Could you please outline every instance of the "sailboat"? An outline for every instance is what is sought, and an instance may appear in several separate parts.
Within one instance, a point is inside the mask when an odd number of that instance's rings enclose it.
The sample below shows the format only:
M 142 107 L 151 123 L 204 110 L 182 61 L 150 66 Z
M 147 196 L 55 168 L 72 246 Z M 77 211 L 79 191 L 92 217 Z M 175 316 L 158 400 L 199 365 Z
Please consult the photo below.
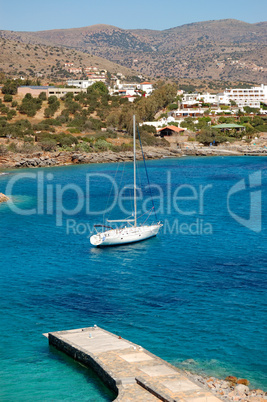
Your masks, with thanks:
M 112 228 L 111 226 L 101 225 L 94 225 L 97 233 L 91 236 L 90 239 L 91 244 L 98 247 L 105 246 L 112 246 L 125 244 L 137 242 L 145 240 L 150 238 L 156 236 L 163 224 L 160 222 L 150 225 L 144 225 L 138 224 L 137 212 L 136 191 L 137 190 L 136 183 L 136 131 L 135 116 L 133 116 L 133 164 L 134 188 L 133 186 L 134 194 L 134 210 L 133 217 L 129 219 L 107 220 L 107 222 L 112 223 L 122 223 L 126 225 L 121 228 Z M 108 230 L 98 232 L 96 228 L 101 227 Z

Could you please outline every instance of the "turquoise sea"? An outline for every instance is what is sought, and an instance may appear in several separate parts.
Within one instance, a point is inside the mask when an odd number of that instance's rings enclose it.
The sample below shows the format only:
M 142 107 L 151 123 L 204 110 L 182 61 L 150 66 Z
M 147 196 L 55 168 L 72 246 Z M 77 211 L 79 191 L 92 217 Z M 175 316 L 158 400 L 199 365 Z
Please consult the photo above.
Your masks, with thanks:
M 195 158 L 187 157 L 147 162 L 150 180 L 161 187 L 152 189 L 156 207 L 161 209 L 159 214 L 165 225 L 158 237 L 139 243 L 103 249 L 91 247 L 88 236 L 94 223 L 102 223 L 102 210 L 115 200 L 114 207 L 107 215 L 114 219 L 128 216 L 119 209 L 131 209 L 131 201 L 124 192 L 124 205 L 119 205 L 108 177 L 115 177 L 118 187 L 132 180 L 132 167 L 129 162 L 119 168 L 116 164 L 86 165 L 13 171 L 6 175 L 0 175 L 0 192 L 12 191 L 13 205 L 0 205 L 0 309 L 1 313 L 0 372 L 0 400 L 4 402 L 71 401 L 110 401 L 114 396 L 93 373 L 51 347 L 42 335 L 46 332 L 97 325 L 139 344 L 177 366 L 219 377 L 233 375 L 250 380 L 251 386 L 267 390 L 266 297 L 267 235 L 267 163 L 265 157 L 216 157 Z M 146 188 L 139 204 L 148 205 Z M 139 167 L 138 178 L 145 182 L 144 171 Z

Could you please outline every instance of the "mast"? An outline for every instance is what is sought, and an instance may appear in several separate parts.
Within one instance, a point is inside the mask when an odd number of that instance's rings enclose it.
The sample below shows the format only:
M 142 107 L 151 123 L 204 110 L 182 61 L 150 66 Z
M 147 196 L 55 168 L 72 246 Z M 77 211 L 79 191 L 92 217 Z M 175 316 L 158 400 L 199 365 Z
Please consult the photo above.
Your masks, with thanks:
M 137 224 L 137 214 L 136 197 L 136 134 L 135 129 L 136 131 L 135 120 L 135 115 L 133 115 L 133 144 L 134 162 L 134 225 L 136 228 Z

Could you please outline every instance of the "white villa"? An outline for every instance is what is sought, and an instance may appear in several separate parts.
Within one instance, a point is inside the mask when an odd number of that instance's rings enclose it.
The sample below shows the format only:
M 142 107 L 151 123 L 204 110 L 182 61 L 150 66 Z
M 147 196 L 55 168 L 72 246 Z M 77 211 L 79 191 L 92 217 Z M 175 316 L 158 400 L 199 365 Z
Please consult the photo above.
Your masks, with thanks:
M 138 83 L 137 88 L 140 89 L 142 91 L 146 92 L 146 96 L 152 95 L 150 94 L 152 93 L 154 89 L 152 84 L 149 82 L 143 82 L 139 84 Z
M 94 84 L 94 81 L 86 80 L 68 80 L 67 83 L 68 86 L 74 86 L 74 87 L 86 89 L 93 84 Z
M 117 80 L 115 85 L 113 89 L 110 89 L 110 94 L 114 94 L 118 93 L 121 96 L 133 97 L 136 96 L 141 96 L 141 91 L 146 92 L 145 97 L 150 96 L 154 89 L 152 84 L 150 82 L 134 83 L 123 83 L 122 84 L 120 80 Z

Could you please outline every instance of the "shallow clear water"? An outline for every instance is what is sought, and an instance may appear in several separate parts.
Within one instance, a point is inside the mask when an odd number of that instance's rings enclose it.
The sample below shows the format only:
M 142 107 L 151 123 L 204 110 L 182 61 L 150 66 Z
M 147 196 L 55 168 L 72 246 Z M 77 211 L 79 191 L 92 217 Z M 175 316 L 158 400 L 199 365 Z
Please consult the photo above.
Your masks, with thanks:
M 110 183 L 99 176 L 90 177 L 90 192 L 86 194 L 86 174 L 104 173 L 114 177 L 118 167 L 114 164 L 73 166 L 12 172 L 7 176 L 0 176 L 0 192 L 5 192 L 7 184 L 19 173 L 44 174 L 45 182 L 44 193 L 53 192 L 54 200 L 45 201 L 44 214 L 19 215 L 2 203 L 0 207 L 0 278 L 1 290 L 0 297 L 1 319 L 0 368 L 1 374 L 0 401 L 86 401 L 99 401 L 112 400 L 113 396 L 91 372 L 49 346 L 41 333 L 86 326 L 97 325 L 139 344 L 175 365 L 188 368 L 184 360 L 193 358 L 196 363 L 189 365 L 190 369 L 222 377 L 229 375 L 248 378 L 252 386 L 267 389 L 266 368 L 266 269 L 267 262 L 266 201 L 267 162 L 264 157 L 189 158 L 169 159 L 147 162 L 151 182 L 159 184 L 163 191 L 161 218 L 165 224 L 159 236 L 144 242 L 112 248 L 98 249 L 90 245 L 86 224 L 102 223 L 102 215 L 86 214 L 85 205 L 74 217 L 76 226 L 67 227 L 72 216 L 62 215 L 62 226 L 57 226 L 60 222 L 59 197 L 56 187 L 74 183 L 81 188 L 80 201 L 89 203 L 90 211 L 99 211 L 114 199 L 114 193 L 109 197 Z M 227 207 L 227 195 L 232 186 L 244 178 L 247 186 L 249 175 L 261 171 L 262 186 L 238 192 L 231 196 L 229 205 L 232 212 L 245 219 L 249 218 L 250 193 L 261 190 L 261 205 L 257 204 L 257 211 L 261 210 L 262 223 L 261 232 L 256 220 L 247 228 L 231 216 Z M 12 194 L 15 205 L 24 210 L 36 207 L 38 200 L 35 179 L 20 178 L 14 186 Z M 68 189 L 62 198 L 65 209 L 75 208 L 78 196 Z M 174 190 L 183 184 L 189 184 L 195 188 L 183 188 L 177 196 L 187 196 L 185 200 L 179 199 L 179 211 L 175 210 Z M 118 185 L 132 179 L 131 164 L 125 164 L 123 179 L 117 174 Z M 109 218 L 118 218 L 119 210 L 116 204 Z M 201 204 L 201 186 L 211 185 L 205 190 Z M 161 205 L 159 199 L 155 199 L 155 206 Z M 144 173 L 140 167 L 138 177 Z

